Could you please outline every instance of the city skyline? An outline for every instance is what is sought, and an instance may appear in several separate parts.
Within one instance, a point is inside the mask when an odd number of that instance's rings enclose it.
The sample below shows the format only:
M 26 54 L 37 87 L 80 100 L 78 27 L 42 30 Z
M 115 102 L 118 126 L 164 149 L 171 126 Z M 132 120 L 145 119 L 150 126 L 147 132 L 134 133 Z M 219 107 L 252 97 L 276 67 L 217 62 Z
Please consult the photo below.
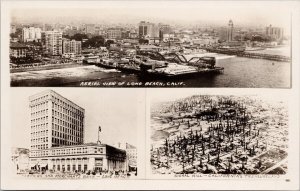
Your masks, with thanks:
M 51 23 L 86 24 L 90 23 L 97 24 L 132 24 L 136 25 L 139 21 L 144 20 L 158 23 L 160 22 L 173 25 L 176 24 L 207 26 L 227 26 L 228 20 L 232 19 L 235 26 L 246 27 L 265 27 L 271 25 L 281 27 L 288 31 L 290 27 L 290 21 L 291 15 L 289 6 L 281 7 L 279 2 L 271 5 L 273 10 L 269 9 L 270 4 L 266 3 L 258 5 L 252 2 L 237 2 L 229 4 L 225 2 L 218 2 L 218 6 L 212 3 L 206 2 L 196 2 L 192 1 L 185 3 L 175 1 L 159 2 L 159 7 L 156 1 L 150 2 L 145 1 L 141 2 L 130 1 L 122 2 L 108 2 L 104 1 L 95 3 L 100 7 L 97 9 L 83 6 L 80 8 L 71 6 L 65 7 L 66 4 L 58 5 L 55 9 L 53 5 L 46 9 L 37 7 L 38 5 L 32 7 L 22 7 L 22 9 L 15 8 L 11 14 L 13 22 L 32 22 Z M 32 14 L 25 14 L 28 12 Z M 274 14 L 275 10 L 276 16 Z
M 113 95 L 106 93 L 109 91 L 101 91 L 101 96 L 99 96 L 99 91 L 92 89 L 87 90 L 89 96 L 81 96 L 84 94 L 74 90 L 63 90 L 54 88 L 53 90 L 81 107 L 85 109 L 84 136 L 84 143 L 97 142 L 98 130 L 99 126 L 101 126 L 100 141 L 105 144 L 115 145 L 118 143 L 128 143 L 133 145 L 137 144 L 136 138 L 138 122 L 136 118 L 138 107 L 138 103 L 134 102 L 139 91 L 135 91 L 130 93 L 122 93 L 122 97 L 117 96 L 119 90 L 109 90 L 117 93 Z M 15 138 L 12 142 L 12 147 L 30 148 L 30 125 L 29 96 L 39 93 L 46 89 L 39 88 L 32 91 L 21 91 L 14 90 L 11 96 L 16 98 L 12 105 L 11 113 L 14 115 L 19 116 L 18 120 L 12 120 L 12 133 Z M 102 101 L 92 101 L 100 99 Z

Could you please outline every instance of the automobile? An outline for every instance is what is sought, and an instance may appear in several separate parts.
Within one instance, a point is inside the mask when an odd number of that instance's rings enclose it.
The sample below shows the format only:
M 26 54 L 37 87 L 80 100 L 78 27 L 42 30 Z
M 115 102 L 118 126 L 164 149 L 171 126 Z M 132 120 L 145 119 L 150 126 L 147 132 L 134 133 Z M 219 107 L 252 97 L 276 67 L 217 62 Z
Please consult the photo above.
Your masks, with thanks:
M 36 170 L 31 170 L 30 169 L 29 174 L 38 174 L 38 171 Z

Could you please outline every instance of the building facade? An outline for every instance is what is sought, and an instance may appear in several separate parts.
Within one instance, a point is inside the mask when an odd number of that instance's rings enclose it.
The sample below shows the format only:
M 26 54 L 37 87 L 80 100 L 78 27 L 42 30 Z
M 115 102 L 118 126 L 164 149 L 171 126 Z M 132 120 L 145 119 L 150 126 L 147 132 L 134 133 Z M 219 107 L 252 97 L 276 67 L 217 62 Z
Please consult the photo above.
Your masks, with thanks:
M 39 28 L 31 27 L 27 27 L 22 29 L 22 41 L 25 42 L 29 42 L 36 41 L 36 42 L 41 40 L 41 29 Z
M 43 38 L 45 43 L 45 47 L 46 53 L 47 53 L 53 56 L 57 56 L 62 55 L 62 32 L 54 31 L 47 31 L 43 34 Z
M 38 170 L 49 170 L 67 172 L 71 172 L 78 171 L 85 172 L 89 170 L 92 171 L 113 171 L 126 170 L 126 151 L 104 144 L 89 143 L 87 144 L 78 145 L 70 146 L 54 147 L 47 149 L 34 151 L 30 152 L 30 166 Z
M 32 96 L 29 98 L 30 102 L 31 120 L 31 145 L 30 149 L 33 151 L 36 150 L 47 149 L 52 147 L 56 147 L 64 145 L 74 145 L 83 144 L 84 130 L 84 109 L 77 105 L 71 101 L 63 97 L 57 93 L 51 90 L 48 90 Z
M 110 39 L 120 39 L 122 37 L 122 33 L 121 29 L 117 28 L 109 28 L 107 31 L 107 38 Z
M 81 43 L 81 41 L 78 41 L 65 39 L 63 41 L 63 54 L 75 53 L 73 54 L 78 55 L 80 55 L 82 50 Z
M 119 143 L 114 145 L 115 147 L 121 149 L 126 150 L 126 169 L 130 171 L 133 171 L 137 169 L 137 148 L 134 146 L 128 143 Z
M 142 21 L 139 24 L 139 37 L 142 38 L 142 37 L 147 38 L 159 38 L 159 30 L 158 26 L 157 26 L 153 23 Z
M 272 27 L 272 25 L 271 25 L 267 27 L 266 28 L 266 35 L 270 37 L 275 38 L 277 40 L 281 40 L 283 37 L 284 33 L 283 28 L 277 27 Z
M 88 34 L 94 34 L 95 32 L 95 25 L 93 24 L 86 24 L 85 27 L 85 33 Z
M 11 43 L 10 46 L 10 58 L 17 58 L 15 59 L 21 58 L 25 58 L 27 57 L 28 47 L 26 45 L 18 43 Z

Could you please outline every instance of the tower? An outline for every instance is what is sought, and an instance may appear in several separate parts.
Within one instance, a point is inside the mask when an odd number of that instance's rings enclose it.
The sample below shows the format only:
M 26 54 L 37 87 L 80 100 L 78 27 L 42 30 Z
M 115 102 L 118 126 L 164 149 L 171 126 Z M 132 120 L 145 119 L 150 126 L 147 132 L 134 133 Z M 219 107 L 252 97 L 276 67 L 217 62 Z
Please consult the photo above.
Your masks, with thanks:
M 67 145 L 76 145 L 83 144 L 84 132 L 84 109 L 67 99 L 52 90 L 48 90 L 34 95 L 29 98 L 30 104 L 29 103 L 31 118 L 31 150 L 37 150 L 48 149 L 52 147 L 55 147 Z
M 45 34 L 45 46 L 47 53 L 48 53 L 53 56 L 61 55 L 62 53 L 62 33 L 57 31 L 46 31 Z
M 230 19 L 228 24 L 227 35 L 227 42 L 229 42 L 233 41 L 233 23 L 231 19 Z

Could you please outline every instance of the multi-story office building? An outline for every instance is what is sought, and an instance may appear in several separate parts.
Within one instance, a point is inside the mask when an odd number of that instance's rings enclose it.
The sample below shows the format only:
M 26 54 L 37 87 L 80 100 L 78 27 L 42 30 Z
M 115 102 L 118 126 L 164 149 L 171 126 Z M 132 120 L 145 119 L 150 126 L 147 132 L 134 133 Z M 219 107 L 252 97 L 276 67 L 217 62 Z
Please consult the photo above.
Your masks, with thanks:
M 41 29 L 39 28 L 30 27 L 28 28 L 23 28 L 22 31 L 22 41 L 25 42 L 40 41 L 41 39 Z
M 81 41 L 78 41 L 65 39 L 63 41 L 63 54 L 68 54 L 72 53 L 76 55 L 80 55 L 81 53 L 82 48 L 81 47 Z
M 164 35 L 170 35 L 172 32 L 171 27 L 168 25 L 159 23 L 158 25 L 159 29 L 159 34 L 160 40 L 163 40 Z
M 94 34 L 95 32 L 95 25 L 93 24 L 86 24 L 85 27 L 85 33 L 88 34 Z
M 267 27 L 266 28 L 266 35 L 274 38 L 277 40 L 281 40 L 282 39 L 284 34 L 283 29 L 284 28 L 276 27 L 272 27 L 272 25 L 271 25 Z
M 43 36 L 45 43 L 45 47 L 46 53 L 51 54 L 49 55 L 55 56 L 62 55 L 62 32 L 54 31 L 46 31 L 43 35 Z
M 100 144 L 92 143 L 84 144 L 84 128 L 85 110 L 81 107 L 66 98 L 51 90 L 48 90 L 34 95 L 29 98 L 30 103 L 31 127 L 30 167 L 39 170 L 70 171 L 79 171 L 96 170 L 94 171 L 126 170 L 126 151 L 104 144 Z
M 158 26 L 157 26 L 153 23 L 142 21 L 139 24 L 139 35 L 140 39 L 142 37 L 154 38 L 158 38 L 159 36 L 159 30 Z
M 122 36 L 122 32 L 120 28 L 109 28 L 107 31 L 107 38 L 110 39 L 120 39 Z
M 83 143 L 84 129 L 84 109 L 65 98 L 53 91 L 49 90 L 50 91 L 45 91 L 30 97 L 31 123 L 31 150 L 35 150 L 46 149 L 59 146 L 66 145 L 77 145 Z

